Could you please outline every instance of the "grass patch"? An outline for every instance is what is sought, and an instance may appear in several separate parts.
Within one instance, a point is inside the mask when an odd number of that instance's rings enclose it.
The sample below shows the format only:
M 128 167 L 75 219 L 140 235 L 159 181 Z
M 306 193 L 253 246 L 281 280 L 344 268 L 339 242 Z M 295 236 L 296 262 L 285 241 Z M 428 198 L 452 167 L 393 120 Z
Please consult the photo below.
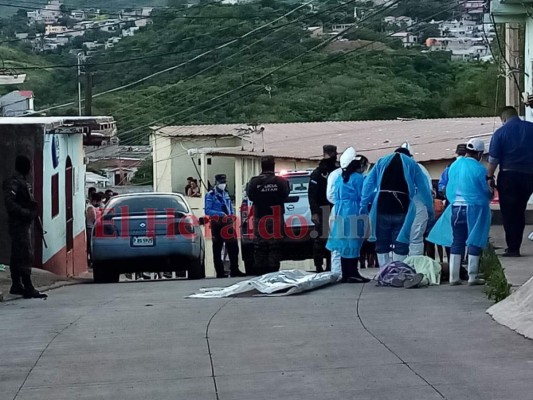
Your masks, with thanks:
M 480 272 L 483 274 L 486 281 L 485 292 L 490 300 L 494 300 L 496 303 L 503 300 L 511 294 L 511 286 L 508 282 L 505 275 L 504 270 L 493 246 L 489 245 L 487 249 L 483 251 L 480 261 Z

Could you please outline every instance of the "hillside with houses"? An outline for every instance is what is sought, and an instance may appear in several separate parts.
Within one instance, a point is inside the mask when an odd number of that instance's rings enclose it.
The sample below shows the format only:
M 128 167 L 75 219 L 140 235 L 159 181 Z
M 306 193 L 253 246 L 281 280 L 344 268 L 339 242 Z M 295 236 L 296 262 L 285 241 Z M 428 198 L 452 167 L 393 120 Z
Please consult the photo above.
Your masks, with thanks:
M 27 75 L 26 83 L 0 89 L 7 98 L 0 102 L 3 114 L 34 115 L 39 113 L 76 115 L 91 112 L 116 117 L 119 136 L 130 144 L 147 144 L 147 128 L 151 122 L 180 123 L 228 123 L 236 121 L 284 122 L 465 116 L 483 116 L 491 114 L 503 93 L 490 82 L 499 79 L 499 64 L 493 60 L 494 27 L 485 18 L 486 3 L 475 0 L 438 7 L 442 2 L 435 0 L 401 0 L 395 1 L 291 3 L 274 0 L 191 4 L 169 1 L 167 7 L 96 7 L 73 6 L 69 1 L 51 0 L 42 6 L 19 8 L 12 17 L 1 19 L 3 40 L 0 44 L 0 54 L 5 68 Z M 16 96 L 27 96 L 16 101 L 16 110 L 8 106 Z M 87 105 L 87 94 L 93 100 Z

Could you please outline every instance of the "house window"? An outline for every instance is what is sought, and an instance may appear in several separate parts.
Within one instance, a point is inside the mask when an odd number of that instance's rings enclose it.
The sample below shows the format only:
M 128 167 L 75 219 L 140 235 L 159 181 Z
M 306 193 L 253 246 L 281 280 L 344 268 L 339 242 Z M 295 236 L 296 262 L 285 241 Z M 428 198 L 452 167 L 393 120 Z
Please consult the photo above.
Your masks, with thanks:
M 51 177 L 51 208 L 52 218 L 56 217 L 59 213 L 59 173 L 56 174 Z

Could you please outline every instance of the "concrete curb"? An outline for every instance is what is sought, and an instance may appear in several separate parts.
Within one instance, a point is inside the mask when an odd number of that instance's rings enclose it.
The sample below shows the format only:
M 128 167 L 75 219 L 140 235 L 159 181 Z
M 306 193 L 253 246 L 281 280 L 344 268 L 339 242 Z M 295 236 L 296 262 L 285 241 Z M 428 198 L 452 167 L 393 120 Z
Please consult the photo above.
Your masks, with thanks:
M 88 280 L 74 278 L 73 280 L 61 281 L 54 282 L 53 284 L 35 288 L 41 292 L 46 292 L 61 288 L 66 286 L 70 286 L 80 284 L 88 283 L 90 281 Z M 12 295 L 8 293 L 4 294 L 0 293 L 0 302 L 8 302 L 16 300 L 24 299 L 22 296 Z

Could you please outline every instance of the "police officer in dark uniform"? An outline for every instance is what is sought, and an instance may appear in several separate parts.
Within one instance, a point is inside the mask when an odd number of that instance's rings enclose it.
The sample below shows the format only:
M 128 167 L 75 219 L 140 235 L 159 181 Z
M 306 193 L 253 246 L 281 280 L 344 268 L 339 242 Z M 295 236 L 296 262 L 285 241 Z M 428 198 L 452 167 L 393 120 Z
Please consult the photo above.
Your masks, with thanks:
M 327 198 L 327 181 L 329 174 L 338 168 L 337 159 L 337 147 L 333 145 L 323 145 L 323 157 L 318 166 L 311 174 L 308 191 L 308 198 L 314 226 L 315 237 L 313 248 L 313 256 L 316 272 L 324 272 L 323 265 L 324 258 L 326 258 L 326 270 L 331 271 L 331 254 L 326 248 L 328 229 L 328 220 L 332 205 Z M 323 221 L 324 217 L 327 220 L 325 225 Z
M 28 180 L 31 169 L 31 162 L 26 156 L 17 156 L 15 163 L 15 173 L 12 177 L 5 180 L 3 184 L 3 190 L 8 217 L 8 226 L 11 239 L 11 255 L 10 266 L 12 282 L 10 293 L 16 295 L 22 295 L 26 298 L 45 298 L 48 296 L 39 292 L 34 288 L 31 278 L 31 270 L 33 262 L 33 251 L 31 229 L 34 222 L 38 216 L 38 205 L 33 196 L 31 185 Z
M 284 212 L 285 204 L 290 192 L 290 187 L 288 181 L 282 177 L 275 175 L 275 161 L 273 156 L 266 156 L 261 159 L 262 171 L 260 175 L 251 179 L 247 187 L 247 196 L 253 202 L 254 224 L 255 248 L 254 256 L 257 269 L 264 273 L 276 272 L 280 270 L 281 254 L 281 244 L 284 234 Z

